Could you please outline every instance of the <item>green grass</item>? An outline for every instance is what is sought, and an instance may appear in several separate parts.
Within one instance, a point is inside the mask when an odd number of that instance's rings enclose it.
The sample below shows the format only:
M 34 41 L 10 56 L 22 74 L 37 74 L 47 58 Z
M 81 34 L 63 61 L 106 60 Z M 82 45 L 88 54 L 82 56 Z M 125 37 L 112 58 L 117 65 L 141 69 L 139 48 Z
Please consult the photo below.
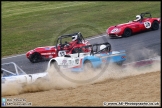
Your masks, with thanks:
M 34 1 L 29 2 L 23 1 L 15 2 L 3 1 L 1 6 L 2 12 L 1 10 L 2 28 L 2 43 L 1 41 L 2 47 L 2 57 L 12 55 L 25 53 L 30 50 L 36 47 L 49 45 L 55 45 L 55 41 L 58 36 L 65 34 L 72 33 L 80 31 L 84 37 L 88 37 L 102 33 L 105 33 L 107 28 L 112 25 L 127 22 L 134 19 L 136 15 L 147 11 L 151 13 L 153 17 L 160 17 L 160 1 L 151 2 L 145 1 L 146 2 L 132 1 L 127 2 L 125 1 L 116 1 L 112 2 L 106 1 L 102 2 L 96 1 L 98 2 L 86 2 L 88 1 L 80 2 L 57 2 L 59 1 L 51 2 L 46 2 L 42 1 L 38 2 Z

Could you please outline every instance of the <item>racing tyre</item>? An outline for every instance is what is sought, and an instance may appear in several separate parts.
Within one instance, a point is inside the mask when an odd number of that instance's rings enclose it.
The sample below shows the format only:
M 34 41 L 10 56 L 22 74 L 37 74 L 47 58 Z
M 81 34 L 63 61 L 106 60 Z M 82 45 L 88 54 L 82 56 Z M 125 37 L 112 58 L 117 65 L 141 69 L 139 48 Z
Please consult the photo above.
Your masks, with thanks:
M 122 61 L 115 63 L 119 66 L 122 66 L 123 62 L 124 61 Z
M 128 37 L 132 35 L 132 33 L 131 29 L 127 28 L 124 30 L 124 32 L 122 36 L 124 37 Z
M 42 59 L 41 55 L 40 54 L 36 52 L 37 53 L 33 53 L 30 57 L 29 59 L 32 63 L 36 63 L 41 61 Z
M 90 72 L 94 71 L 94 69 L 91 62 L 89 61 L 85 61 L 84 64 L 84 72 L 85 72 L 92 71 Z
M 159 23 L 156 21 L 155 20 L 152 24 L 151 29 L 154 30 L 158 30 L 159 28 Z

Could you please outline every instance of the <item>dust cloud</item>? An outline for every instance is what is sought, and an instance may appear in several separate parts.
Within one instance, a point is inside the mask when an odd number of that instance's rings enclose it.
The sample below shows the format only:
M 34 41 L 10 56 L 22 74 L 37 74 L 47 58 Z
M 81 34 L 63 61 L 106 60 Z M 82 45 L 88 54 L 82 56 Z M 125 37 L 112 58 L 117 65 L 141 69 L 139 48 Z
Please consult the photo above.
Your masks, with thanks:
M 58 72 L 52 67 L 48 69 L 47 68 L 48 76 L 45 77 L 47 78 L 44 78 L 40 79 L 33 83 L 25 85 L 20 84 L 16 83 L 13 83 L 2 85 L 2 96 L 13 95 L 17 95 L 22 93 L 31 92 L 35 92 L 44 91 L 52 89 L 57 89 L 57 90 L 61 89 L 70 88 L 74 88 L 88 84 L 101 83 L 109 79 L 116 79 L 132 76 L 149 73 L 150 72 L 155 72 L 160 71 L 160 62 L 158 62 L 156 61 L 151 64 L 146 65 L 148 66 L 135 67 L 132 65 L 127 65 L 126 67 L 122 68 L 122 67 L 115 64 L 109 64 L 109 65 L 106 69 L 106 70 L 101 73 L 101 70 L 90 71 L 86 72 L 74 73 L 76 72 L 65 71 L 61 72 L 61 74 Z
M 22 85 L 15 82 L 11 83 L 6 83 L 5 85 L 1 84 L 1 91 L 2 89 L 1 93 L 2 91 L 2 96 L 9 95 L 17 95 L 21 93 L 22 91 Z
M 156 60 L 150 64 L 144 65 L 146 66 L 138 65 L 140 66 L 135 66 L 136 63 L 129 64 L 121 66 L 120 66 L 116 64 L 109 64 L 103 72 L 103 70 L 96 69 L 92 71 L 84 72 L 73 72 L 66 70 L 61 71 L 63 72 L 57 72 L 54 68 L 54 66 L 51 66 L 53 67 L 47 69 L 46 72 L 48 72 L 48 75 L 45 77 L 40 79 L 33 83 L 24 85 L 16 83 L 10 83 L 3 85 L 2 83 L 2 96 L 6 96 L 17 95 L 22 93 L 33 92 L 37 92 L 49 90 L 54 89 L 60 90 L 58 89 L 72 88 L 76 88 L 76 87 L 85 85 L 90 84 L 101 83 L 109 79 L 117 79 L 124 78 L 129 76 L 133 76 L 153 72 L 161 71 L 160 68 L 160 56 L 152 60 Z M 150 52 L 150 50 L 145 50 L 146 52 Z M 156 56 L 155 53 L 154 56 Z

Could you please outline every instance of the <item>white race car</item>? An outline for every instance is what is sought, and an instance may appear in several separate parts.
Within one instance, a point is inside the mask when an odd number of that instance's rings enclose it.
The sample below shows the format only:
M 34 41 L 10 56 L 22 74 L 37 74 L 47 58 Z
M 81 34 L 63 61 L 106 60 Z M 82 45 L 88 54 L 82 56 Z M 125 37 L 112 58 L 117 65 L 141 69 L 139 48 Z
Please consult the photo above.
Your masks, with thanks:
M 1 66 L 1 84 L 3 85 L 5 84 L 14 82 L 23 84 L 28 84 L 32 83 L 41 78 L 44 77 L 48 76 L 47 72 L 32 74 L 27 74 L 17 65 L 13 62 L 8 62 L 10 63 L 3 63 Z
M 125 50 L 115 51 L 111 51 L 111 47 L 110 43 L 106 42 L 107 43 L 96 44 L 84 46 L 76 49 L 76 53 L 77 51 L 78 53 L 66 55 L 62 57 L 58 57 L 54 58 L 51 59 L 48 64 L 48 68 L 54 65 L 54 68 L 58 71 L 60 71 L 64 69 L 66 70 L 69 69 L 69 70 L 74 72 L 87 71 L 90 69 L 94 70 L 94 69 L 103 67 L 103 65 L 110 63 L 115 63 L 119 65 L 121 65 L 126 59 L 126 55 Z M 89 50 L 89 52 L 85 53 L 84 49 L 85 50 Z

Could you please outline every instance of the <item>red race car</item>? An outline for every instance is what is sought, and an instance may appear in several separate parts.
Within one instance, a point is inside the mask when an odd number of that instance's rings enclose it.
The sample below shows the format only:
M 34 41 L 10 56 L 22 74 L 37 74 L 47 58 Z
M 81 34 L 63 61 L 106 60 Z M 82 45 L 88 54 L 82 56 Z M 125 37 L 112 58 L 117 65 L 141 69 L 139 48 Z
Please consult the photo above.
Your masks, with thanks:
M 146 13 L 141 13 L 140 15 L 136 15 L 136 19 L 132 21 L 130 21 L 127 23 L 119 24 L 114 26 L 110 26 L 106 31 L 107 35 L 111 38 L 112 37 L 128 37 L 135 33 L 138 33 L 142 31 L 151 30 L 157 30 L 159 29 L 159 25 L 161 21 L 160 18 L 152 18 L 151 14 L 148 12 L 144 12 Z
M 52 46 L 38 47 L 34 49 L 29 51 L 26 53 L 26 57 L 31 61 L 29 62 L 35 63 L 45 60 L 50 60 L 48 59 L 54 58 L 58 56 L 64 56 L 66 54 L 70 54 L 77 53 L 76 50 L 78 48 L 83 46 L 90 45 L 90 43 L 84 39 L 81 33 L 79 32 L 77 33 L 70 34 L 66 35 L 63 35 L 59 37 L 58 38 L 56 44 L 56 46 Z M 67 42 L 68 38 L 69 38 L 73 40 L 71 42 Z M 87 51 L 85 50 L 85 52 L 89 52 Z

